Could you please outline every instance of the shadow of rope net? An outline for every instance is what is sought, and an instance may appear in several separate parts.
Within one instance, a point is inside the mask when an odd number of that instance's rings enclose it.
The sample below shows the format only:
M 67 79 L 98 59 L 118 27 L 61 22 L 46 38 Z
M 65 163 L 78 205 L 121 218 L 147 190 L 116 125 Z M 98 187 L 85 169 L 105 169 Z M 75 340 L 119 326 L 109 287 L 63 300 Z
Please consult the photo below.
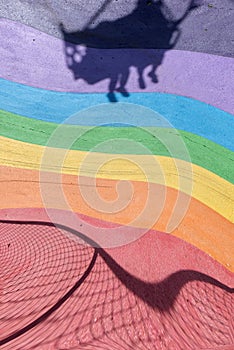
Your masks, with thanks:
M 0 223 L 0 330 L 0 341 L 1 349 L 64 349 L 117 349 L 163 349 L 167 350 L 206 349 L 234 349 L 233 318 L 233 291 L 207 276 L 194 271 L 182 271 L 172 275 L 162 282 L 153 284 L 140 281 L 123 269 L 102 249 L 94 249 L 81 241 L 77 242 L 70 239 L 58 228 L 44 224 Z

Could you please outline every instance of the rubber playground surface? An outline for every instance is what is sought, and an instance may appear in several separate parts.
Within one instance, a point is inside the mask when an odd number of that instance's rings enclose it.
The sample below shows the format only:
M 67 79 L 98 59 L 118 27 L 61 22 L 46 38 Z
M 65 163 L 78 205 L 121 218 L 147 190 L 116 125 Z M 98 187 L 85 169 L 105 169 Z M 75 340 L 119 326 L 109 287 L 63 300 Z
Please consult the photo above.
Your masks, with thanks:
M 167 1 L 103 1 L 98 6 L 95 2 L 51 1 L 2 3 L 0 26 L 1 43 L 0 52 L 0 145 L 0 349 L 36 349 L 99 349 L 234 350 L 234 246 L 233 239 L 234 203 L 233 91 L 234 61 L 231 43 L 233 0 L 217 1 L 184 2 L 183 8 Z

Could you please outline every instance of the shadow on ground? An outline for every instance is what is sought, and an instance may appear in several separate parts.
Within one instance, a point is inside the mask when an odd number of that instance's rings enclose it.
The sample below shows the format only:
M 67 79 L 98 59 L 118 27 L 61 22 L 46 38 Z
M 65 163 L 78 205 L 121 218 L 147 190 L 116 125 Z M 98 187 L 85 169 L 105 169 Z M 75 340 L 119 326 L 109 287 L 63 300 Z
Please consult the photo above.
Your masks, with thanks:
M 166 52 L 174 47 L 178 41 L 181 33 L 180 24 L 184 21 L 191 11 L 199 6 L 198 0 L 191 0 L 184 13 L 179 19 L 175 20 L 165 2 L 161 0 L 152 1 L 148 0 L 139 0 L 136 7 L 132 13 L 114 21 L 107 21 L 99 24 L 93 28 L 92 23 L 95 17 L 99 15 L 100 11 L 104 10 L 105 4 L 100 8 L 96 16 L 94 15 L 83 31 L 67 32 L 61 23 L 60 28 L 64 39 L 66 62 L 68 67 L 72 72 L 75 80 L 82 79 L 89 84 L 94 84 L 105 79 L 109 79 L 109 87 L 108 98 L 110 102 L 117 102 L 117 98 L 114 92 L 120 92 L 123 96 L 128 97 L 129 93 L 126 87 L 130 74 L 130 68 L 133 67 L 137 70 L 139 89 L 146 89 L 146 83 L 144 77 L 144 71 L 148 66 L 150 69 L 147 73 L 153 83 L 158 83 L 157 69 L 162 63 Z M 147 51 L 143 49 L 152 49 Z
M 18 340 L 29 339 L 31 348 L 35 342 L 43 348 L 51 342 L 61 349 L 66 339 L 72 336 L 75 348 L 84 349 L 92 344 L 93 348 L 109 346 L 115 349 L 114 343 L 122 349 L 155 349 L 157 345 L 168 350 L 172 344 L 174 349 L 215 348 L 222 345 L 231 344 L 232 334 L 231 324 L 233 303 L 233 290 L 205 274 L 191 270 L 184 270 L 174 273 L 158 283 L 148 283 L 135 277 L 123 268 L 101 247 L 94 248 L 95 243 L 80 233 L 62 225 L 54 225 L 46 222 L 10 221 L 1 220 L 0 226 L 2 246 L 6 248 L 5 256 L 13 249 L 14 254 L 11 258 L 12 265 L 19 254 L 19 261 L 24 261 L 25 271 L 12 275 L 13 266 L 5 269 L 5 287 L 4 294 L 8 301 L 2 301 L 1 312 L 1 323 L 11 331 L 0 340 L 0 346 Z M 66 234 L 78 236 L 79 243 L 68 239 Z M 32 267 L 27 266 L 27 253 Z M 20 246 L 21 250 L 10 245 Z M 13 236 L 13 243 L 8 243 Z

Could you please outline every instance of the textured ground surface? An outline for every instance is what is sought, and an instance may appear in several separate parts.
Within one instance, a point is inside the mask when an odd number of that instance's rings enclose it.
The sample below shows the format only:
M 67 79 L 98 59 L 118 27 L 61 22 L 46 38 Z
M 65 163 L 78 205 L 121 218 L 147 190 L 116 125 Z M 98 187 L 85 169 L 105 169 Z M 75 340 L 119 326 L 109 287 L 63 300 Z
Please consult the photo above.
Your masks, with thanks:
M 190 2 L 164 1 L 170 9 L 165 16 L 159 5 L 149 1 L 85 1 L 1 1 L 0 96 L 0 300 L 0 349 L 107 349 L 231 350 L 234 346 L 233 293 L 234 280 L 233 211 L 233 100 L 233 0 L 199 1 L 201 6 L 189 11 L 183 21 L 174 28 L 175 23 L 186 11 Z M 105 249 L 89 247 L 90 238 Z

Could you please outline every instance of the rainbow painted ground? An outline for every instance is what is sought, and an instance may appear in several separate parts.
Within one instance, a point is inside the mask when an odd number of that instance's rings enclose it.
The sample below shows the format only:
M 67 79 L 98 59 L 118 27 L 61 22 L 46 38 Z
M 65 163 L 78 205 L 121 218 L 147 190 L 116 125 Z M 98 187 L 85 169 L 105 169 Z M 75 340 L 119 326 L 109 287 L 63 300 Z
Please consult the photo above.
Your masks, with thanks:
M 124 277 L 108 267 L 108 259 L 105 255 L 98 257 L 92 275 L 68 302 L 61 307 L 55 314 L 3 346 L 2 349 L 39 349 L 37 337 L 42 344 L 40 349 L 121 349 L 130 349 L 133 344 L 133 329 L 138 327 L 139 349 L 152 349 L 160 337 L 167 335 L 163 349 L 195 349 L 197 343 L 203 349 L 231 349 L 233 345 L 232 295 L 234 264 L 233 230 L 234 174 L 233 132 L 234 128 L 232 86 L 233 59 L 224 57 L 192 52 L 171 50 L 167 52 L 164 62 L 160 68 L 158 85 L 148 81 L 144 93 L 138 89 L 136 72 L 132 70 L 127 86 L 130 95 L 127 99 L 118 94 L 118 101 L 144 106 L 160 114 L 176 129 L 190 156 L 193 176 L 192 193 L 183 192 L 184 202 L 191 195 L 188 210 L 177 228 L 168 234 L 167 225 L 179 192 L 177 173 L 173 158 L 164 145 L 150 136 L 155 129 L 166 138 L 170 137 L 170 129 L 158 127 L 143 117 L 138 119 L 131 115 L 124 126 L 115 122 L 115 117 L 110 115 L 108 120 L 87 111 L 76 126 L 67 124 L 67 130 L 76 128 L 82 132 L 88 128 L 94 126 L 75 142 L 66 155 L 61 172 L 63 192 L 71 209 L 82 222 L 91 224 L 95 229 L 128 226 L 143 208 L 148 191 L 148 181 L 133 163 L 124 161 L 126 154 L 137 163 L 147 164 L 147 154 L 138 154 L 130 147 L 115 149 L 105 147 L 105 142 L 112 139 L 130 139 L 145 146 L 160 166 L 165 177 L 165 183 L 160 184 L 151 177 L 150 181 L 157 192 L 162 187 L 166 192 L 165 203 L 160 217 L 143 237 L 128 246 L 107 250 L 111 256 L 132 275 L 153 285 L 154 294 L 159 292 L 155 284 L 182 270 L 193 270 L 208 275 L 226 285 L 226 289 L 194 276 L 185 277 L 184 287 L 172 303 L 175 307 L 168 313 L 162 312 L 164 301 L 154 306 L 139 299 L 122 284 Z M 44 208 L 41 188 L 41 166 L 44 152 L 53 132 L 72 115 L 88 108 L 108 102 L 106 96 L 107 84 L 105 80 L 91 86 L 83 81 L 77 85 L 64 63 L 62 41 L 32 28 L 7 20 L 1 20 L 1 25 L 8 28 L 9 37 L 3 37 L 3 45 L 0 53 L 3 59 L 12 54 L 17 58 L 9 61 L 1 72 L 0 148 L 1 190 L 1 262 L 6 268 L 0 280 L 0 296 L 3 301 L 0 312 L 4 315 L 2 339 L 18 331 L 17 317 L 6 313 L 14 308 L 10 293 L 18 293 L 14 285 L 31 279 L 30 268 L 35 276 L 38 286 L 38 309 L 31 299 L 24 299 L 25 293 L 20 289 L 17 298 L 22 299 L 18 314 L 22 319 L 22 328 L 32 321 L 29 310 L 33 309 L 35 320 L 55 299 L 59 300 L 74 283 L 78 275 L 73 265 L 81 264 L 80 275 L 92 258 L 92 248 L 86 247 L 86 254 L 75 243 L 46 225 L 36 231 L 32 222 L 50 221 Z M 84 187 L 89 185 L 95 178 L 100 196 L 108 202 L 116 199 L 116 186 L 119 180 L 130 182 L 134 191 L 131 203 L 125 209 L 115 213 L 101 212 L 89 206 L 82 196 L 82 188 L 76 185 L 78 171 Z M 206 337 L 209 328 L 203 319 L 202 306 L 194 301 L 199 297 L 199 291 L 203 291 L 209 299 L 204 305 L 211 308 L 211 315 L 207 312 L 214 325 L 213 333 Z M 181 314 L 190 323 L 196 315 L 197 319 L 193 337 L 182 336 L 184 327 L 191 333 L 193 327 L 182 325 Z M 110 292 L 119 289 L 117 301 L 123 297 L 122 316 L 116 316 L 114 325 L 110 323 L 119 306 Z M 56 269 L 57 277 L 48 282 L 44 296 L 40 297 L 40 277 L 50 279 Z M 82 168 L 82 161 L 92 152 L 92 168 Z M 183 177 L 186 177 L 187 160 L 178 159 Z M 14 53 L 8 51 L 10 36 L 19 37 L 14 43 Z M 147 228 L 147 222 L 131 227 L 132 232 Z M 98 163 L 106 165 L 97 173 L 93 173 Z M 64 269 L 55 258 L 57 254 L 62 256 Z M 95 296 L 95 291 L 102 288 L 108 292 Z M 170 281 L 161 287 L 172 291 Z M 26 294 L 30 295 L 30 284 L 25 284 Z M 31 47 L 35 36 L 38 41 L 36 48 Z M 62 211 L 66 208 L 58 206 L 49 209 Z M 216 325 L 214 319 L 221 309 L 221 314 Z M 79 231 L 89 236 L 89 231 L 83 228 Z M 57 53 L 55 70 L 53 52 Z M 126 334 L 122 333 L 125 326 L 130 328 Z M 125 49 L 125 55 L 131 55 L 131 50 Z M 84 266 L 78 260 L 82 253 Z M 90 302 L 91 312 L 85 315 Z M 153 258 L 147 257 L 154 248 Z M 56 330 L 59 340 L 55 346 Z M 135 50 L 134 55 L 141 54 L 140 50 Z M 147 330 L 141 337 L 142 327 Z M 133 310 L 137 315 L 135 319 L 131 314 Z M 137 269 L 135 260 L 142 267 Z M 106 159 L 115 160 L 105 164 Z M 99 319 L 104 312 L 104 321 Z M 56 173 L 56 169 L 50 169 L 51 173 Z M 221 80 L 225 82 L 220 90 Z M 101 145 L 96 152 L 95 145 Z M 130 322 L 124 325 L 124 318 Z M 53 291 L 48 298 L 50 287 Z M 143 256 L 142 249 L 148 253 Z M 78 306 L 80 311 L 73 312 Z M 188 306 L 184 300 L 190 300 Z

